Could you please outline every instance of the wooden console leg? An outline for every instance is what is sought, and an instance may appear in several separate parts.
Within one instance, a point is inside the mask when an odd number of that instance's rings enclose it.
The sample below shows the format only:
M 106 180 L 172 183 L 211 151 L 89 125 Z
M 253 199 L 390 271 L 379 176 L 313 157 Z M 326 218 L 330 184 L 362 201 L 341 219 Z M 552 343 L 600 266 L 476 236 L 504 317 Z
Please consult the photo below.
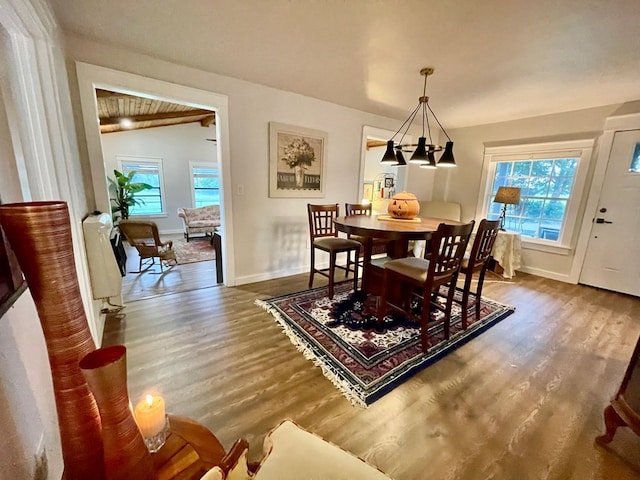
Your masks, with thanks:
M 618 427 L 627 426 L 626 422 L 619 416 L 612 405 L 610 405 L 605 408 L 604 413 L 605 424 L 606 430 L 605 434 L 601 435 L 596 438 L 596 442 L 601 445 L 609 444 L 612 440 Z

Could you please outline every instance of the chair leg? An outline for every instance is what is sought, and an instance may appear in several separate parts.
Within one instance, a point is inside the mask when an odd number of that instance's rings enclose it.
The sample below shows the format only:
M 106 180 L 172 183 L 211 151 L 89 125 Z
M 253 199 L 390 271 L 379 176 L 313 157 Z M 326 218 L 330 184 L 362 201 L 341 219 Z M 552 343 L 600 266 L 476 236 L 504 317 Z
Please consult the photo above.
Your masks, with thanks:
M 348 277 L 349 271 L 350 273 L 351 252 L 349 251 L 346 252 L 347 256 L 347 267 L 345 271 L 345 278 Z M 356 260 L 357 262 L 357 259 Z
M 336 257 L 336 253 L 332 252 L 330 255 L 329 278 L 329 283 L 328 287 L 329 291 L 329 298 L 333 300 L 334 290 L 334 281 L 335 271 Z
M 445 338 L 448 339 L 450 338 L 450 328 L 451 312 L 455 290 L 455 286 L 457 282 L 457 274 L 452 279 L 452 280 L 449 286 L 449 291 L 447 297 L 447 301 L 445 309 L 445 321 L 444 319 Z
M 360 250 L 359 249 L 355 251 L 354 256 L 355 254 L 354 271 L 354 286 L 353 288 L 355 293 L 357 291 L 358 283 L 358 274 L 359 262 L 358 262 Z
M 465 280 L 463 289 L 463 293 L 461 305 L 462 310 L 461 314 L 462 322 L 462 326 L 463 330 L 466 330 L 468 326 L 468 306 L 470 289 L 473 275 L 473 271 L 469 271 L 465 273 Z
M 486 262 L 480 272 L 478 280 L 478 285 L 476 291 L 476 306 L 475 304 L 476 312 L 476 321 L 480 319 L 481 301 L 481 297 L 484 279 L 488 265 Z
M 430 318 L 431 308 L 431 293 L 423 295 L 421 310 L 420 314 L 421 332 L 421 339 L 422 349 L 423 353 L 427 353 L 429 346 L 428 339 L 429 341 L 428 326 Z
M 311 246 L 311 258 L 310 273 L 309 284 L 308 288 L 311 289 L 313 285 L 314 276 L 315 270 L 315 250 L 313 246 Z

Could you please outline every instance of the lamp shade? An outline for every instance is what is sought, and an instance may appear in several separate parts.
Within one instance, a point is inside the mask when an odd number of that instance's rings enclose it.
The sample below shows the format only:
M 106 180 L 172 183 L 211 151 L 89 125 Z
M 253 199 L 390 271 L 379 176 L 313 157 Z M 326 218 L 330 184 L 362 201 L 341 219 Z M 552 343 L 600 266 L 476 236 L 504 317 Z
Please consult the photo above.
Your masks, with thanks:
M 398 164 L 398 160 L 396 159 L 396 155 L 394 149 L 394 143 L 392 139 L 387 142 L 387 147 L 382 159 L 380 163 L 394 165 Z
M 453 141 L 446 141 L 445 149 L 437 165 L 439 167 L 455 167 L 456 165 L 455 160 L 453 154 Z
M 509 187 L 501 186 L 496 193 L 494 200 L 495 203 L 512 204 L 516 205 L 520 203 L 520 197 L 521 189 L 518 187 Z
M 427 155 L 428 163 L 422 164 L 421 163 L 420 168 L 429 169 L 435 169 L 438 167 L 437 166 L 434 154 L 432 151 L 429 151 Z
M 412 155 L 409 161 L 410 163 L 419 164 L 425 164 L 430 163 L 427 156 L 426 145 L 426 137 L 419 137 L 418 141 L 418 145 L 416 149 Z
M 401 150 L 397 148 L 396 152 L 397 166 L 405 166 L 408 164 L 407 163 Z

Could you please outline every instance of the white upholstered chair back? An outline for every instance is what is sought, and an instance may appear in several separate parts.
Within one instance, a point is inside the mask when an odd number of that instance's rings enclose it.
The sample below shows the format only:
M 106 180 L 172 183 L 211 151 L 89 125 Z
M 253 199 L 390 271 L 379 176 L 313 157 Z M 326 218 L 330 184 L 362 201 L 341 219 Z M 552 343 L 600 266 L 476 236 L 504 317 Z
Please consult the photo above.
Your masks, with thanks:
M 446 220 L 450 220 L 461 221 L 461 206 L 459 203 L 438 201 L 420 201 L 420 206 L 419 217 L 440 218 Z M 413 255 L 419 258 L 423 255 L 426 242 L 422 240 L 413 242 Z M 409 249 L 411 252 L 411 244 Z
M 439 218 L 458 221 L 461 221 L 461 204 L 453 202 L 431 201 L 420 201 L 420 209 L 419 216 L 424 217 Z

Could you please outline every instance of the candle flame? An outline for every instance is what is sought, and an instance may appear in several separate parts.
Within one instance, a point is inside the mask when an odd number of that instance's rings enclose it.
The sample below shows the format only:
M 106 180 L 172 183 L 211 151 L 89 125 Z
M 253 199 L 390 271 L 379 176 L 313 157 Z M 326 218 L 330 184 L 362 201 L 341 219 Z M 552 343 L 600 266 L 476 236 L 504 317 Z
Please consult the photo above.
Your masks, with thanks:
M 153 403 L 153 399 L 152 395 L 148 394 L 147 394 L 145 398 L 147 405 L 151 406 Z

